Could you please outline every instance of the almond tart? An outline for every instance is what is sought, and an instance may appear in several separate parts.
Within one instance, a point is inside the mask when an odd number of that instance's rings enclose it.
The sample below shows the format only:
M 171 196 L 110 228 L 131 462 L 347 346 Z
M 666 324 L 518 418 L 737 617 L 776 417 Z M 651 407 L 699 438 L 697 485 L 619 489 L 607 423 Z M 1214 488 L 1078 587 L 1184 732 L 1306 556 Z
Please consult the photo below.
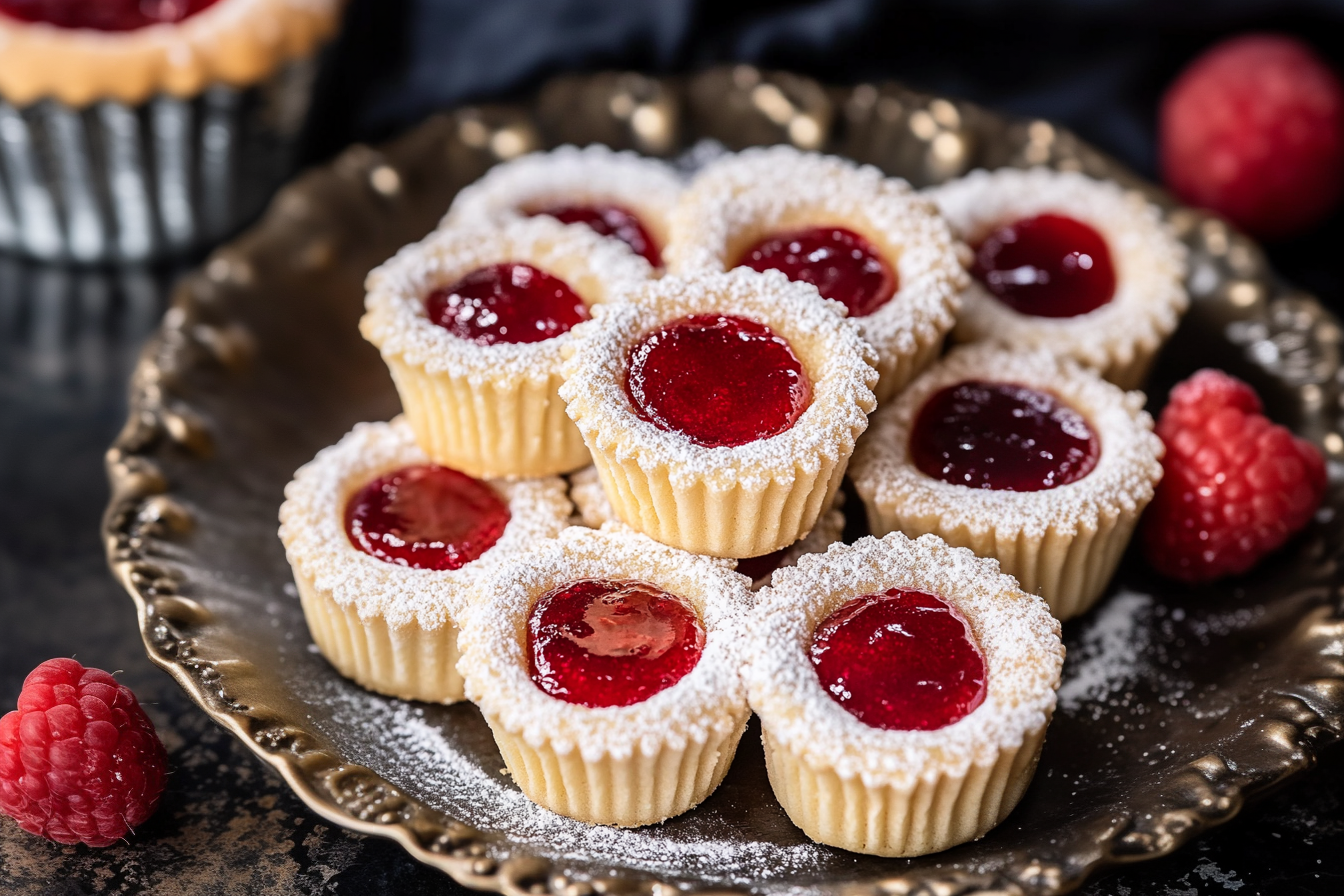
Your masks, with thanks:
M 687 811 L 710 795 L 727 773 L 750 712 L 739 672 L 752 599 L 745 580 L 716 561 L 664 546 L 628 529 L 592 530 L 575 526 L 504 565 L 489 577 L 463 628 L 461 666 L 468 696 L 479 705 L 515 782 L 529 799 L 555 812 L 590 823 L 630 826 L 652 824 Z
M 571 471 L 590 464 L 589 453 L 558 396 L 563 353 L 596 304 L 620 298 L 653 274 L 649 264 L 618 241 L 603 238 L 583 225 L 564 225 L 547 216 L 504 223 L 443 230 L 407 247 L 369 275 L 361 332 L 382 354 L 398 390 L 406 416 L 422 448 L 434 461 L 480 477 L 535 477 Z
M 754 557 L 784 548 L 806 535 L 833 501 L 858 435 L 866 428 L 876 376 L 873 354 L 839 304 L 822 299 L 812 285 L 793 281 L 778 272 L 738 269 L 688 278 L 668 276 L 645 283 L 624 303 L 596 308 L 595 325 L 576 335 L 560 392 L 591 453 L 603 490 L 621 521 L 659 541 L 688 551 L 719 557 Z
M 485 176 L 459 192 L 441 225 L 445 227 L 489 221 L 494 222 L 546 214 L 563 222 L 585 224 L 602 235 L 619 239 L 655 267 L 662 267 L 662 252 L 668 241 L 670 216 L 683 182 L 668 163 L 596 144 L 581 148 L 566 145 L 548 152 L 533 153 L 493 167 Z
M 1163 447 L 1145 410 L 1143 393 L 1123 391 L 1088 370 L 1044 352 L 1017 353 L 987 343 L 958 348 L 922 375 L 894 402 L 879 410 L 855 454 L 850 476 L 866 508 L 871 531 L 878 535 L 898 530 L 913 538 L 928 532 L 998 562 L 1003 571 L 1016 577 L 1024 590 L 1041 595 L 1060 620 L 1076 616 L 1092 606 L 1105 589 L 1162 474 Z
M 1189 302 L 1184 283 L 1186 249 L 1163 221 L 1160 210 L 1136 192 L 1077 173 L 1041 168 L 1026 170 L 1004 168 L 991 172 L 979 170 L 928 192 L 957 234 L 974 248 L 975 261 L 953 338 L 960 343 L 994 339 L 1018 349 L 1044 349 L 1096 370 L 1123 389 L 1140 387 L 1156 353 L 1175 329 Z
M 679 201 L 672 217 L 672 240 L 667 252 L 669 271 L 680 274 L 745 266 L 759 270 L 776 269 L 815 285 L 824 297 L 843 302 L 865 338 L 876 350 L 881 378 L 874 391 L 881 404 L 939 354 L 945 334 L 952 328 L 966 279 L 953 237 L 933 205 L 900 179 L 888 177 L 872 166 L 860 166 L 843 159 L 778 146 L 747 150 L 711 163 L 696 176 Z
M 507 556 L 562 531 L 571 509 L 560 478 L 487 483 L 432 463 L 415 442 L 409 424 L 400 417 L 389 423 L 362 423 L 299 470 L 285 491 L 280 531 L 312 637 L 320 651 L 341 674 L 374 691 L 408 699 L 447 703 L 463 699 L 463 681 L 457 671 L 459 621 L 481 576 Z
M 1055 705 L 1064 654 L 1058 624 L 1040 598 L 1025 593 L 993 563 L 927 535 L 914 541 L 894 532 L 879 540 L 871 537 L 802 558 L 796 567 L 777 571 L 772 585 L 762 591 L 744 672 L 752 708 L 760 715 L 769 780 L 788 816 L 813 840 L 853 851 L 884 856 L 914 856 L 939 851 L 984 835 L 1012 812 L 1032 778 Z

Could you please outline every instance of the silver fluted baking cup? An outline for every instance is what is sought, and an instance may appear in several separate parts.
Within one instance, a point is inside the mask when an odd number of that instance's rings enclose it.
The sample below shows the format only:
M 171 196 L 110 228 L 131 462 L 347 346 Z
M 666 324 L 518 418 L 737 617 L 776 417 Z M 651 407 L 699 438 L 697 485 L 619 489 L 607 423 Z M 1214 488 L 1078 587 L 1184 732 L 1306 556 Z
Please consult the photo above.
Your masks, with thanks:
M 137 262 L 179 255 L 222 238 L 255 215 L 292 167 L 293 155 L 309 106 L 318 62 L 316 57 L 290 62 L 269 79 L 244 90 L 217 84 L 191 100 L 162 95 L 136 106 L 107 100 L 79 109 L 49 100 L 20 108 L 0 99 L 0 247 L 41 259 L 89 262 L 112 261 Z

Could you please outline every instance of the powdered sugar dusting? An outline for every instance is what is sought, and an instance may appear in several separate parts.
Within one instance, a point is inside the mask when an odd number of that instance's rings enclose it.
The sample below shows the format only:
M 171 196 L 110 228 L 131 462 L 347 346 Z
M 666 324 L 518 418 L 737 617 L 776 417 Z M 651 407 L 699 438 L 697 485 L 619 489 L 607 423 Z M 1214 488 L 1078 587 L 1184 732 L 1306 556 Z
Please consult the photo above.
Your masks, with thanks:
M 1079 647 L 1070 653 L 1059 692 L 1059 707 L 1062 712 L 1076 713 L 1088 704 L 1099 704 L 1112 694 L 1132 684 L 1139 676 L 1149 648 L 1153 603 L 1152 596 L 1125 590 L 1111 596 L 1087 622 Z

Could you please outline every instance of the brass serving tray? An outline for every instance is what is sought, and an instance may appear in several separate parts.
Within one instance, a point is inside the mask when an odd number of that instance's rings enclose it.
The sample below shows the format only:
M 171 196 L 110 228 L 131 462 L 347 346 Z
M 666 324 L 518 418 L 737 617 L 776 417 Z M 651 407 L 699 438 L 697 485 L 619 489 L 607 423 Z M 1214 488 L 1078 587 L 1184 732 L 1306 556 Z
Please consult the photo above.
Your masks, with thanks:
M 597 142 L 694 160 L 714 147 L 789 142 L 870 162 L 923 186 L 980 166 L 1046 164 L 1115 179 L 1160 202 L 1191 250 L 1192 310 L 1160 361 L 1150 391 L 1156 396 L 1199 365 L 1217 364 L 1255 382 L 1275 416 L 1316 441 L 1340 470 L 1341 327 L 1316 301 L 1276 283 L 1256 246 L 1217 220 L 1181 207 L 1072 135 L 1043 121 L 1011 120 L 961 102 L 919 94 L 891 84 L 829 90 L 806 78 L 736 66 L 680 80 L 607 73 L 554 80 L 526 105 L 470 107 L 436 117 L 380 150 L 359 145 L 283 189 L 262 221 L 186 278 L 133 375 L 130 419 L 106 458 L 113 494 L 103 526 L 109 564 L 136 602 L 147 651 L 208 713 L 277 770 L 314 811 L 348 829 L 395 839 L 412 855 L 472 887 L 515 893 L 665 892 L 666 887 L 836 893 L 1062 893 L 1106 866 L 1160 856 L 1236 814 L 1246 799 L 1307 768 L 1344 727 L 1344 608 L 1341 603 L 1342 489 L 1336 482 L 1315 525 L 1256 573 L 1215 588 L 1189 589 L 1156 579 L 1130 557 L 1099 610 L 1065 628 L 1071 659 L 1039 772 L 1024 801 L 1004 824 L 980 841 L 916 860 L 883 860 L 815 846 L 790 824 L 770 793 L 754 725 L 725 783 L 704 805 L 663 825 L 631 831 L 586 826 L 530 808 L 506 777 L 488 731 L 475 708 L 416 705 L 371 695 L 342 679 L 312 650 L 275 527 L 283 487 L 297 467 L 361 420 L 389 418 L 399 406 L 379 356 L 356 333 L 366 271 L 433 227 L 456 191 L 501 159 L 562 142 Z

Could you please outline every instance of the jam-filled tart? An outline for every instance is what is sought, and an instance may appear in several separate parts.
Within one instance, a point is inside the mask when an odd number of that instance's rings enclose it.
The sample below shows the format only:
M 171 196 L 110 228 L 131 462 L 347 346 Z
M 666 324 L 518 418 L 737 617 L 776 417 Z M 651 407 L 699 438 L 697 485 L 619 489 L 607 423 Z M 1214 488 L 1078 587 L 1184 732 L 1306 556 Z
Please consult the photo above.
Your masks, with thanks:
M 752 600 L 746 580 L 716 561 L 664 546 L 628 529 L 593 530 L 575 526 L 498 569 L 484 585 L 463 629 L 461 667 L 468 697 L 480 706 L 515 782 L 529 799 L 558 813 L 592 823 L 633 826 L 655 823 L 695 807 L 718 786 L 730 765 L 750 712 L 739 673 Z
M 991 172 L 981 170 L 927 191 L 960 238 L 971 245 L 974 255 L 971 283 L 962 295 L 963 307 L 953 337 L 958 342 L 997 340 L 1016 349 L 1044 349 L 1095 370 L 1124 389 L 1140 387 L 1157 351 L 1174 330 L 1189 301 L 1183 282 L 1186 251 L 1162 220 L 1160 210 L 1137 193 L 1076 173 L 1040 168 L 1025 170 L 1004 168 Z
M 577 334 L 560 393 L 591 452 L 602 487 L 621 521 L 657 540 L 692 552 L 720 557 L 756 557 L 791 545 L 809 532 L 834 498 L 858 435 L 866 428 L 876 376 L 872 352 L 837 303 L 823 300 L 811 285 L 790 280 L 782 274 L 739 268 L 729 272 L 648 281 L 633 292 L 629 302 L 596 308 L 594 325 Z
M 616 300 L 653 275 L 649 264 L 618 241 L 604 238 L 588 228 L 541 217 L 442 230 L 404 249 L 369 275 L 361 333 L 382 352 L 417 440 L 433 460 L 480 477 L 534 477 L 576 470 L 590 463 L 587 449 L 558 396 L 563 352 L 596 304 Z
M 867 511 L 871 531 L 879 535 L 898 530 L 912 537 L 931 532 L 980 556 L 993 558 L 1028 591 L 1042 595 L 1060 620 L 1085 612 L 1102 594 L 1162 473 L 1163 445 L 1156 435 L 1141 392 L 1125 392 L 1089 371 L 1044 352 L 1012 352 L 990 343 L 957 348 L 918 378 L 897 400 L 879 410 L 855 453 L 850 475 Z
M 506 557 L 561 532 L 571 510 L 560 478 L 488 483 L 433 463 L 416 444 L 408 423 L 400 417 L 389 423 L 362 423 L 295 473 L 280 511 L 280 532 L 314 643 L 341 674 L 372 690 L 404 698 L 446 703 L 462 699 L 462 680 L 456 669 L 459 621 L 482 574 Z
M 982 836 L 1006 817 L 1023 795 L 1033 775 L 1055 705 L 1064 654 L 1058 624 L 1040 598 L 1025 593 L 993 563 L 927 535 L 914 541 L 896 532 L 878 540 L 870 537 L 802 558 L 796 567 L 777 571 L 772 585 L 761 592 L 744 673 L 752 707 L 760 717 L 768 772 L 774 792 L 791 819 L 813 840 L 853 851 L 886 856 L 915 856 L 937 851 Z
M 672 241 L 667 250 L 669 270 L 680 275 L 702 270 L 723 271 L 740 265 L 760 270 L 774 269 L 816 286 L 823 296 L 842 303 L 877 354 L 880 380 L 874 390 L 879 404 L 895 393 L 940 353 L 944 335 L 952 328 L 966 279 L 951 232 L 930 202 L 913 191 L 905 181 L 843 159 L 778 146 L 746 150 L 708 164 L 680 197 L 672 219 Z
M 547 152 L 532 153 L 494 167 L 479 180 L 459 192 L 443 221 L 444 227 L 543 215 L 568 223 L 579 223 L 623 242 L 657 269 L 662 266 L 662 253 L 668 242 L 670 214 L 683 185 L 680 178 L 667 163 L 626 151 L 618 152 L 596 144 L 581 148 L 566 145 Z

